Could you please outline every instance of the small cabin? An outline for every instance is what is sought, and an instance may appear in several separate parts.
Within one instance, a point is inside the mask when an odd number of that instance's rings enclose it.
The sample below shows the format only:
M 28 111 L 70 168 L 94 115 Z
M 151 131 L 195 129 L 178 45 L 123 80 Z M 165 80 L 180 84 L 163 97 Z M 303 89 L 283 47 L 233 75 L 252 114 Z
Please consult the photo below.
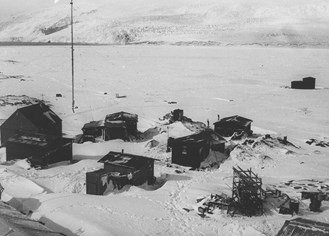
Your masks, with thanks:
M 227 137 L 231 136 L 235 133 L 239 133 L 244 132 L 249 135 L 253 134 L 252 133 L 251 126 L 252 120 L 251 120 L 237 115 L 229 117 L 223 118 L 218 121 L 214 123 L 214 130 L 219 134 L 225 137 Z
M 178 121 L 183 121 L 184 117 L 184 111 L 180 109 L 176 109 L 170 113 L 172 113 L 172 116 L 170 120 L 171 123 Z
M 329 224 L 327 223 L 320 222 L 302 218 L 297 218 L 290 220 L 286 220 L 284 224 L 278 233 L 277 236 L 295 235 L 302 236 L 311 236 L 309 235 L 316 236 L 325 236 L 329 235 Z
M 54 137 L 45 135 L 37 134 L 26 134 L 22 133 L 13 136 L 7 140 L 6 145 L 6 155 L 7 161 L 18 159 L 23 159 L 28 158 L 33 166 L 39 166 L 44 167 L 51 164 L 63 161 L 72 161 L 72 139 L 60 137 Z
M 104 163 L 104 169 L 109 172 L 118 173 L 120 174 L 117 176 L 125 176 L 127 179 L 127 183 L 138 186 L 146 182 L 151 183 L 154 181 L 154 163 L 155 159 L 131 154 L 116 152 L 109 152 L 108 154 L 99 160 L 99 162 Z
M 82 129 L 83 133 L 83 138 L 82 142 L 90 141 L 94 142 L 97 140 L 104 140 L 104 141 L 108 140 L 107 136 L 106 135 L 105 123 L 104 120 L 99 120 L 101 121 L 92 121 L 88 123 L 85 124 Z
M 313 77 L 306 77 L 301 80 L 297 81 L 292 81 L 291 84 L 291 88 L 294 89 L 315 89 L 315 87 L 316 79 Z
M 138 186 L 143 184 L 147 182 L 149 184 L 153 184 L 155 180 L 154 173 L 154 162 L 156 159 L 120 152 L 110 152 L 98 161 L 99 162 L 104 163 L 104 168 L 93 172 L 86 173 L 86 190 L 87 194 L 103 195 L 106 190 L 111 184 L 113 188 L 121 189 L 124 185 L 133 185 Z
M 8 139 L 13 136 L 20 132 L 29 133 L 35 133 L 44 134 L 52 136 L 62 136 L 62 121 L 48 106 L 43 103 L 40 103 L 28 106 L 17 109 L 0 127 L 1 135 L 1 145 L 5 145 Z
M 207 158 L 209 154 L 211 149 L 214 151 L 218 151 L 223 153 L 225 150 L 225 140 L 220 136 L 209 129 L 208 129 L 199 133 L 179 138 L 174 139 L 170 139 L 170 146 L 172 150 L 172 163 L 185 166 L 189 166 L 195 168 L 199 168 L 201 163 Z
M 129 140 L 131 136 L 136 136 L 138 133 L 137 125 L 138 121 L 138 115 L 125 112 L 117 112 L 119 113 L 114 113 L 106 116 L 105 121 L 106 137 L 110 140 L 114 139 L 118 139 Z

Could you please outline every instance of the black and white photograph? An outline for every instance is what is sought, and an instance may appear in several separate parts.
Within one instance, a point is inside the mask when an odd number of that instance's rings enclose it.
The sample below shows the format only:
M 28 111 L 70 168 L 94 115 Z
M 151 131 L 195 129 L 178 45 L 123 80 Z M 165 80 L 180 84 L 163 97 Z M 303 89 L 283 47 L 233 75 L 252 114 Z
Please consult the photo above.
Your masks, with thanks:
M 268 236 L 329 236 L 329 0 L 0 0 L 0 235 L 7 236 Z

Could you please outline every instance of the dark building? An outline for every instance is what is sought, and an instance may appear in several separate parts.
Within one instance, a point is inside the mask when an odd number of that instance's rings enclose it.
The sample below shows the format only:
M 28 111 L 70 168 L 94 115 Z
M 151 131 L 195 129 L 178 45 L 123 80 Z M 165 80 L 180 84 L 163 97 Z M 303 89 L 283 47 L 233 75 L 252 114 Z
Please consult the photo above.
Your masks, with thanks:
M 112 182 L 113 188 L 121 189 L 125 185 L 133 185 L 138 186 L 148 182 L 148 184 L 152 184 L 155 180 L 154 173 L 154 161 L 156 160 L 151 158 L 124 153 L 116 152 L 109 152 L 108 154 L 99 160 L 99 162 L 104 163 L 104 168 L 93 172 L 86 173 L 86 193 L 89 194 L 99 195 L 103 195 L 107 188 Z
M 290 220 L 286 220 L 283 226 L 278 233 L 277 236 L 297 235 L 300 236 L 328 236 L 329 234 L 329 224 L 327 223 L 320 222 L 307 219 L 299 218 L 295 218 L 297 219 Z
M 106 134 L 105 123 L 103 120 L 102 120 L 98 121 L 92 121 L 84 125 L 82 129 L 83 133 L 82 140 L 82 142 L 89 141 L 95 142 L 97 139 L 104 140 L 109 140 L 109 136 L 108 138 Z
M 72 139 L 65 138 L 61 137 L 56 137 L 38 134 L 25 134 L 21 133 L 13 136 L 7 140 L 6 145 L 6 155 L 7 161 L 15 159 L 23 159 L 28 158 L 33 166 L 39 166 L 43 167 L 51 164 L 63 161 L 72 161 Z
M 67 138 L 62 138 L 62 121 L 47 105 L 40 103 L 17 109 L 2 125 L 1 128 L 1 142 L 6 148 L 6 154 L 7 160 L 20 159 L 28 158 L 34 166 L 48 166 L 46 165 L 62 161 L 72 160 L 72 140 Z
M 63 233 L 55 232 L 47 227 L 42 223 L 38 221 L 31 219 L 6 203 L 0 201 L 0 235 L 13 236 L 66 236 Z
M 315 89 L 315 85 L 316 79 L 312 77 L 306 77 L 304 78 L 303 79 L 304 89 Z
M 150 183 L 154 183 L 154 163 L 155 159 L 131 154 L 116 152 L 110 152 L 98 161 L 104 163 L 104 168 L 107 172 L 118 173 L 117 180 L 124 181 L 128 181 L 123 184 L 130 184 L 138 186 L 146 182 Z
M 36 133 L 49 135 L 54 136 L 62 136 L 62 121 L 48 106 L 43 103 L 40 103 L 17 109 L 1 126 L 1 145 L 5 145 L 6 141 L 11 137 L 20 132 L 29 133 Z
M 99 195 L 103 195 L 107 188 L 111 180 L 110 177 L 111 175 L 112 174 L 104 169 L 100 169 L 93 172 L 87 172 L 86 175 L 86 193 L 88 194 Z
M 112 114 L 106 116 L 105 121 L 106 137 L 110 140 L 114 139 L 118 139 L 129 140 L 131 136 L 136 136 L 138 133 L 137 127 L 138 119 L 138 115 L 125 112 L 120 112 Z
M 183 110 L 179 109 L 174 109 L 176 110 L 172 111 L 172 117 L 170 121 L 173 123 L 173 122 L 178 121 L 183 121 L 184 115 L 184 114 Z
M 239 133 L 244 132 L 249 135 L 253 134 L 252 133 L 251 126 L 252 120 L 236 115 L 237 116 L 233 116 L 221 119 L 218 121 L 214 123 L 214 129 L 217 133 L 226 137 L 232 136 L 235 132 Z
M 170 140 L 170 144 L 172 151 L 172 163 L 185 166 L 189 166 L 194 168 L 198 168 L 202 162 L 206 159 L 210 152 L 210 148 L 215 151 L 225 152 L 225 140 L 211 130 L 207 129 L 199 133 L 183 137 Z
M 304 77 L 306 78 L 302 78 L 304 79 L 300 81 L 292 81 L 291 84 L 291 88 L 294 89 L 315 89 L 315 87 L 316 79 L 312 77 Z

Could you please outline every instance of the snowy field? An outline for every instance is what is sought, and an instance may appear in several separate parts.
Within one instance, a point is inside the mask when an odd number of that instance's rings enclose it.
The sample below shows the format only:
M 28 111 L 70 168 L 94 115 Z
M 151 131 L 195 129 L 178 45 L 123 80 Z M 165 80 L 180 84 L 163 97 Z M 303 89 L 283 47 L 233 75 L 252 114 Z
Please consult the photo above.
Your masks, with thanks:
M 63 132 L 70 136 L 80 134 L 83 124 L 92 120 L 102 120 L 106 114 L 123 111 L 139 114 L 138 128 L 142 131 L 154 127 L 160 127 L 164 124 L 159 118 L 177 108 L 184 109 L 184 115 L 197 121 L 214 123 L 218 115 L 224 117 L 238 114 L 253 120 L 252 127 L 255 133 L 276 136 L 288 136 L 288 140 L 300 148 L 287 147 L 276 144 L 272 147 L 262 145 L 255 149 L 241 146 L 232 152 L 230 158 L 217 169 L 210 171 L 192 171 L 187 168 L 167 166 L 170 156 L 165 150 L 166 132 L 153 138 L 161 143 L 152 149 L 147 142 L 131 143 L 118 140 L 94 144 L 74 144 L 73 149 L 74 158 L 82 161 L 71 165 L 64 164 L 43 170 L 30 169 L 24 161 L 9 165 L 0 165 L 0 181 L 5 188 L 3 199 L 24 212 L 33 211 L 32 218 L 43 221 L 51 228 L 70 235 L 232 235 L 275 235 L 285 220 L 291 219 L 291 215 L 280 215 L 274 201 L 265 202 L 265 215 L 260 217 L 227 216 L 223 210 L 202 219 L 197 213 L 197 198 L 208 196 L 212 193 L 230 193 L 232 182 L 232 166 L 238 165 L 244 168 L 251 168 L 262 177 L 265 185 L 273 185 L 293 196 L 300 197 L 299 188 L 329 189 L 329 148 L 307 145 L 305 141 L 312 138 L 329 142 L 329 86 L 328 49 L 268 48 L 255 47 L 131 46 L 76 46 L 75 51 L 75 75 L 76 113 L 71 112 L 71 73 L 70 48 L 66 46 L 0 46 L 0 122 L 8 118 L 19 106 L 14 104 L 23 95 L 48 101 L 54 111 L 63 119 Z M 161 159 L 155 166 L 157 184 L 153 186 L 127 186 L 120 191 L 109 191 L 103 196 L 85 195 L 85 172 L 101 168 L 97 160 L 109 151 L 122 150 Z M 322 202 L 322 213 L 310 212 L 308 208 L 309 200 L 302 200 L 299 216 L 329 223 L 329 202 Z M 292 90 L 288 88 L 292 80 L 298 80 L 308 76 L 317 78 L 315 90 Z M 191 132 L 178 123 L 169 128 L 171 136 L 182 136 Z M 3 147 L 0 151 L 1 160 L 5 159 L 5 151 Z M 127 98 L 116 98 L 116 93 Z M 55 97 L 60 92 L 64 97 Z

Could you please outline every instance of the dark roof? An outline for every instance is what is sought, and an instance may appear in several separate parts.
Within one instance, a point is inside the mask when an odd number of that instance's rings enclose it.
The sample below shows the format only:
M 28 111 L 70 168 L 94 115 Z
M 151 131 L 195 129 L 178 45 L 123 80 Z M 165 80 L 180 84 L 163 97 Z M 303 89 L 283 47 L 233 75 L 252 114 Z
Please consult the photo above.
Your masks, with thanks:
M 63 236 L 64 234 L 53 231 L 37 221 L 30 219 L 26 216 L 19 212 L 14 208 L 4 202 L 0 201 L 0 235 L 17 236 Z
M 138 120 L 138 116 L 137 114 L 133 114 L 121 111 L 122 112 L 119 112 L 107 115 L 106 116 L 105 120 L 108 121 L 125 120 L 133 120 L 137 122 Z
M 226 143 L 226 139 L 222 137 L 222 136 L 215 132 L 211 129 L 207 129 L 202 131 L 201 132 L 186 136 L 174 139 L 173 141 L 180 142 L 198 142 L 208 139 L 206 140 L 221 141 L 225 141 Z
M 285 221 L 284 225 L 283 226 L 278 233 L 277 236 L 295 235 L 302 236 L 310 236 L 308 235 L 317 236 L 328 236 L 329 234 L 329 224 L 327 223 L 320 222 L 307 219 L 299 218 L 295 218 L 297 219 L 289 220 Z
M 91 129 L 105 127 L 104 122 L 105 121 L 101 120 L 99 121 L 92 121 L 88 123 L 87 123 L 83 126 L 82 130 L 87 129 Z
M 17 109 L 20 112 L 37 127 L 45 128 L 48 125 L 56 127 L 56 124 L 61 122 L 62 121 L 48 106 L 43 103 L 39 103 L 37 104 L 36 104 Z
M 250 119 L 246 118 L 236 115 L 234 116 L 232 116 L 220 119 L 220 120 L 215 122 L 214 124 L 216 124 L 226 122 L 238 123 L 245 126 L 251 123 L 252 122 L 254 122 Z
M 116 165 L 125 166 L 134 168 L 137 167 L 137 168 L 141 166 L 146 160 L 158 160 L 156 159 L 147 157 L 124 153 L 118 152 L 109 152 L 109 153 L 98 161 L 98 162 L 105 163 L 103 164 L 108 163 Z

